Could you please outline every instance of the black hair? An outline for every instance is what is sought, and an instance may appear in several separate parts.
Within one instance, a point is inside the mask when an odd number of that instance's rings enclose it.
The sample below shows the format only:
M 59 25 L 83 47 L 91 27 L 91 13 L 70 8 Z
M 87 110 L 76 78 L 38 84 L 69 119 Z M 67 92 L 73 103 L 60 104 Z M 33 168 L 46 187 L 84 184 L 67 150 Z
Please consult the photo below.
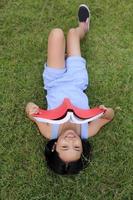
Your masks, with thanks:
M 92 150 L 90 143 L 87 140 L 81 139 L 83 150 L 82 154 L 81 155 L 80 159 L 67 163 L 60 158 L 58 153 L 55 149 L 53 152 L 53 147 L 57 139 L 52 139 L 46 144 L 44 154 L 46 159 L 47 165 L 51 170 L 58 174 L 65 175 L 69 175 L 78 174 L 81 170 L 85 168 L 89 162 L 91 158 L 91 154 Z

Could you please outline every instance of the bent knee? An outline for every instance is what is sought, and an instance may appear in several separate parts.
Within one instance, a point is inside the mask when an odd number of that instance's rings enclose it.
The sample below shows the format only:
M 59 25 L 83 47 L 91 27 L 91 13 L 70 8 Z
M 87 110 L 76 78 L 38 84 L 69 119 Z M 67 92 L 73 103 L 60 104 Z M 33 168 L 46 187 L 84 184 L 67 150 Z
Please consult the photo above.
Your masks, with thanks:
M 52 31 L 50 33 L 49 37 L 53 39 L 53 38 L 56 39 L 64 39 L 64 34 L 62 29 L 58 28 L 56 28 L 52 29 Z
M 76 31 L 76 29 L 75 28 L 71 28 L 70 30 L 69 28 L 68 35 L 74 35 Z

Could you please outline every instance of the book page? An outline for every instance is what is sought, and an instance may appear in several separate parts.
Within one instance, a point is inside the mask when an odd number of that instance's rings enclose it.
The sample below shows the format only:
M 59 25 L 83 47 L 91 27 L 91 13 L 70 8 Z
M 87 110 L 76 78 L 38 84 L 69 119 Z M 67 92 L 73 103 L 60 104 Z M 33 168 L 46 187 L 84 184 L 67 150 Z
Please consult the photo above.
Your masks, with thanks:
M 53 124 L 61 124 L 66 122 L 70 120 L 70 118 L 71 112 L 67 112 L 67 115 L 63 118 L 58 120 L 54 120 L 37 117 L 35 117 L 33 118 L 39 122 L 43 122 Z
M 95 116 L 88 119 L 81 119 L 77 117 L 72 113 L 71 114 L 70 119 L 72 123 L 82 124 L 85 123 L 90 122 L 99 118 L 104 114 L 104 113 L 105 112 L 101 113 Z

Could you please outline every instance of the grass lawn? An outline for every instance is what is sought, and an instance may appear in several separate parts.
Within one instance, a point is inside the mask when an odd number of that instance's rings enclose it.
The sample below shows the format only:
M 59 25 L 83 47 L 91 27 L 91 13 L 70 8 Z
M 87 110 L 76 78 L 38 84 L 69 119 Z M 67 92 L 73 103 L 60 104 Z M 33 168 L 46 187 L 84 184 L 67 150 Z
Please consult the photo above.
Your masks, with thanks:
M 115 118 L 112 122 L 102 129 L 99 135 L 89 140 L 93 146 L 93 159 L 90 165 L 82 172 L 79 175 L 67 177 L 59 176 L 49 171 L 46 166 L 43 155 L 44 146 L 46 142 L 37 129 L 35 125 L 26 118 L 24 109 L 27 102 L 32 101 L 42 107 L 46 107 L 46 100 L 44 96 L 42 77 L 43 68 L 43 64 L 46 60 L 47 52 L 47 40 L 49 31 L 53 28 L 58 27 L 62 28 L 66 34 L 69 28 L 77 25 L 76 13 L 78 5 L 84 1 L 78 0 L 35 0 L 0 0 L 0 70 L 0 107 L 1 115 L 0 119 L 1 147 L 1 200 L 66 200 L 70 199 L 75 200 L 129 200 L 133 199 L 133 129 L 132 117 L 133 117 L 133 58 L 132 54 L 133 50 L 133 19 L 132 14 L 133 8 L 133 4 L 131 0 L 92 0 L 83 2 L 90 5 L 91 13 L 91 30 L 82 44 L 82 54 L 86 58 L 90 81 L 90 86 L 87 91 L 90 101 L 91 107 L 101 104 L 112 107 L 116 110 Z

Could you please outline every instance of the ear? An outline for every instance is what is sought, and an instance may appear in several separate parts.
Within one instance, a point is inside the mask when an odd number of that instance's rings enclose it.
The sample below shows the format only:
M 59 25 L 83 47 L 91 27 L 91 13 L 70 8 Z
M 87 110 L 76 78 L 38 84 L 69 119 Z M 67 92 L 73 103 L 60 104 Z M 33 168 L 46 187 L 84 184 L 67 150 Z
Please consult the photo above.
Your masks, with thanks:
M 52 148 L 52 151 L 53 153 L 56 148 L 56 146 L 57 142 L 55 142 Z

